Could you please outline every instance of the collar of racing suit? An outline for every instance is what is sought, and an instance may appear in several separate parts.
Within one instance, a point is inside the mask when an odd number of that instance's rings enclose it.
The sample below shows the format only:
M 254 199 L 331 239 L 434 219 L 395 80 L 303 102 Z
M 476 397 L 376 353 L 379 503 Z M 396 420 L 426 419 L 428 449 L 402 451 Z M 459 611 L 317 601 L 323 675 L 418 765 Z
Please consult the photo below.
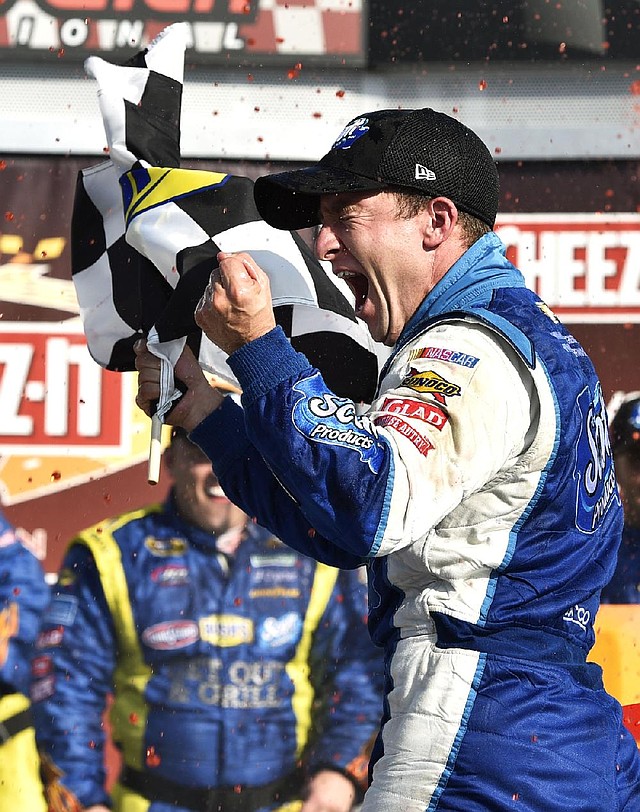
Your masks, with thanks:
M 468 309 L 472 307 L 484 307 L 489 303 L 494 290 L 499 288 L 518 287 L 525 287 L 524 275 L 505 257 L 506 247 L 495 232 L 489 232 L 473 244 L 449 270 L 426 297 L 405 326 L 394 349 L 394 355 L 425 328 L 426 323 L 444 314 Z

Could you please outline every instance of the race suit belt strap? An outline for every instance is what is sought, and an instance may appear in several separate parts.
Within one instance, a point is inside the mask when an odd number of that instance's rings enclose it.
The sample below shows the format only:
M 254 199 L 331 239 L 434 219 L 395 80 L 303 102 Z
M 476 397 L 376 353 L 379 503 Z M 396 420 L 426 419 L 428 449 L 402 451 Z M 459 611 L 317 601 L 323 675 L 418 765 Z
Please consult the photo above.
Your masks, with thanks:
M 297 770 L 288 774 L 265 785 L 257 787 L 244 785 L 228 786 L 208 789 L 189 787 L 174 782 L 161 776 L 153 775 L 124 766 L 119 781 L 121 785 L 145 798 L 149 801 L 180 806 L 199 812 L 253 812 L 274 803 L 283 804 L 300 798 L 303 780 L 301 771 Z
M 28 708 L 19 712 L 0 722 L 0 745 L 4 744 L 14 736 L 26 729 L 33 726 L 33 722 L 30 709 Z

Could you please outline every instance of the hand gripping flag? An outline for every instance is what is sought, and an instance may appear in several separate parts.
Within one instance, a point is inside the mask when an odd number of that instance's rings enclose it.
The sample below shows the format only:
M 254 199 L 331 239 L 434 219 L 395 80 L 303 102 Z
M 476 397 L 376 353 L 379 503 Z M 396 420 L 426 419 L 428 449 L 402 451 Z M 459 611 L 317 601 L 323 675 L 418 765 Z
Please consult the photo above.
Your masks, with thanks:
M 192 315 L 212 272 L 218 251 L 248 251 L 269 276 L 276 318 L 294 346 L 321 370 L 330 389 L 359 403 L 372 401 L 379 364 L 370 334 L 355 315 L 349 292 L 322 267 L 298 234 L 275 230 L 262 221 L 253 202 L 253 182 L 247 178 L 208 171 L 179 168 L 180 116 L 187 27 L 180 22 L 166 28 L 152 44 L 124 65 L 114 65 L 94 56 L 85 61 L 86 72 L 97 80 L 99 101 L 109 148 L 109 159 L 79 173 L 72 219 L 72 272 L 89 351 L 99 365 L 116 371 L 135 370 L 133 344 L 142 336 L 161 361 L 161 393 L 156 417 L 162 419 L 180 395 L 172 370 L 186 343 L 190 346 L 203 369 L 232 384 L 236 382 L 223 353 L 197 327 Z

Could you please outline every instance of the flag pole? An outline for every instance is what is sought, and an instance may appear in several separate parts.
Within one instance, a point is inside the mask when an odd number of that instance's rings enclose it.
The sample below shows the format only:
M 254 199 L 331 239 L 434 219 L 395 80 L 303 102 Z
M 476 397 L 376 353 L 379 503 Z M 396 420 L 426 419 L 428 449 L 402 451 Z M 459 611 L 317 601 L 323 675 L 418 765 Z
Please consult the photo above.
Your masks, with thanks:
M 161 452 L 161 442 L 163 422 L 157 414 L 154 414 L 151 419 L 151 433 L 148 462 L 148 484 L 155 485 L 159 483 Z

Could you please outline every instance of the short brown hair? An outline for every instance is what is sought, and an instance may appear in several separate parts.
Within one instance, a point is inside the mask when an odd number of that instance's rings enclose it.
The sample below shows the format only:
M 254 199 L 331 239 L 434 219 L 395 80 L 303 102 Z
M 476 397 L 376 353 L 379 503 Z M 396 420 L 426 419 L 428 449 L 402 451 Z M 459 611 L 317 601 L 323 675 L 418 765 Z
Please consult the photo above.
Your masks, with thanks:
M 390 189 L 396 199 L 398 215 L 401 219 L 409 219 L 417 215 L 426 206 L 427 202 L 433 198 L 399 189 Z M 467 248 L 474 244 L 480 238 L 492 230 L 486 223 L 464 211 L 459 210 L 458 223 L 461 227 L 464 240 Z

